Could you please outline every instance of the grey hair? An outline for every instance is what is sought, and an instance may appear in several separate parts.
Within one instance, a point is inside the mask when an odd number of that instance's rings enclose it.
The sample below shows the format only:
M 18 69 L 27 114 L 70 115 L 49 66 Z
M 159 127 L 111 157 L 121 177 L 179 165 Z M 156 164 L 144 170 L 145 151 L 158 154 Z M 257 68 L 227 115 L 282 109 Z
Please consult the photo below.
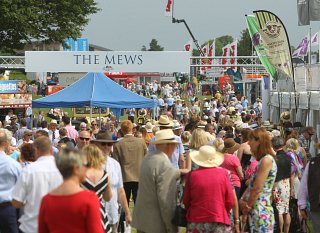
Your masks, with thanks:
M 275 149 L 279 149 L 285 145 L 285 141 L 284 138 L 283 138 L 279 136 L 275 136 L 277 137 L 273 137 L 271 141 L 272 143 L 273 148 Z
M 63 178 L 63 179 L 67 179 L 71 177 L 73 175 L 73 171 L 74 167 L 79 167 L 83 166 L 83 162 L 82 157 L 83 159 L 84 155 L 75 150 L 66 149 L 62 149 L 59 153 L 55 158 L 56 165 L 61 174 Z
M 6 135 L 7 141 L 11 143 L 12 138 L 13 136 L 12 137 L 12 132 L 7 129 L 3 128 L 0 128 L 0 131 L 4 133 Z

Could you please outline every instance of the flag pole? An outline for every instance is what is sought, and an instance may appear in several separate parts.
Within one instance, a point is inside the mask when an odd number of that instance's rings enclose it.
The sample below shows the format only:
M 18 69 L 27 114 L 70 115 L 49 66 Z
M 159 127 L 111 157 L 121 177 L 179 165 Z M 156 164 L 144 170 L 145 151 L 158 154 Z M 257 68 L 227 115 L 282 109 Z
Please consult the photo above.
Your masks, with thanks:
M 311 63 L 311 26 L 309 29 L 309 54 L 308 58 L 309 62 L 309 66 Z

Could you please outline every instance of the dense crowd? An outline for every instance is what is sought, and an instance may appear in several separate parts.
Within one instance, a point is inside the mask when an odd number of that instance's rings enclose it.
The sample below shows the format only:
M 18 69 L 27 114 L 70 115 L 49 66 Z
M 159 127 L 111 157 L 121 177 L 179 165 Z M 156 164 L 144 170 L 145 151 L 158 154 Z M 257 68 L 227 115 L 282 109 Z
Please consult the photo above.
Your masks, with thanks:
M 175 83 L 160 86 L 156 82 L 145 87 L 134 87 L 135 92 L 157 99 L 158 105 L 153 109 L 126 109 L 128 119 L 118 123 L 114 115 L 109 115 L 105 122 L 98 119 L 88 122 L 84 121 L 74 127 L 68 115 L 51 109 L 48 114 L 52 118 L 48 123 L 42 111 L 33 120 L 26 118 L 18 119 L 10 110 L 0 129 L 0 233 L 21 232 L 28 233 L 47 232 L 123 232 L 132 226 L 140 232 L 151 233 L 178 232 L 183 229 L 174 221 L 176 206 L 180 205 L 186 209 L 186 232 L 299 232 L 313 225 L 314 232 L 320 232 L 320 185 L 318 179 L 320 168 L 320 158 L 313 153 L 310 143 L 315 133 L 314 128 L 293 121 L 290 112 L 283 112 L 279 123 L 262 121 L 262 101 L 258 97 L 253 103 L 244 96 L 237 96 L 230 88 L 223 91 L 213 90 L 209 98 L 198 97 L 190 83 L 182 87 Z M 134 202 L 133 213 L 129 208 L 130 201 Z

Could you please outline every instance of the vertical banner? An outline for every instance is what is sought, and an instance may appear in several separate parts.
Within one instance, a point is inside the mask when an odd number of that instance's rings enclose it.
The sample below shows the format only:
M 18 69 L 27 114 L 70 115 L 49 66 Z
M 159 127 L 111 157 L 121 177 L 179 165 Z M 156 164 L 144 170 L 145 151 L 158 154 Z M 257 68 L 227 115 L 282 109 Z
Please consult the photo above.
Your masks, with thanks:
M 297 4 L 298 18 L 298 25 L 301 26 L 306 25 L 310 25 L 309 7 L 309 1 L 307 0 L 297 0 Z
M 173 3 L 172 1 L 174 0 L 168 0 L 166 6 L 165 13 L 163 14 L 167 17 L 172 17 L 173 13 L 173 8 L 172 10 L 173 6 L 172 7 Z
M 228 44 L 222 48 L 222 55 L 223 57 L 227 57 L 230 56 L 230 44 Z M 223 58 L 221 61 L 221 64 L 224 65 L 228 64 L 228 62 L 227 58 Z M 223 66 L 224 69 L 226 69 L 226 66 Z
M 276 80 L 277 78 L 277 70 L 272 65 L 269 61 L 268 57 L 267 56 L 265 47 L 262 40 L 257 21 L 255 17 L 250 15 L 251 16 L 246 16 L 247 24 L 247 25 L 252 42 L 253 45 L 261 62 L 270 75 Z
M 266 57 L 271 65 L 276 71 L 272 76 L 276 81 L 280 78 L 289 78 L 294 81 L 294 76 L 292 62 L 290 45 L 286 30 L 283 24 L 279 18 L 271 12 L 265 11 L 255 11 L 256 20 L 262 43 L 264 48 L 264 52 Z
M 237 40 L 233 42 L 230 45 L 230 56 L 233 57 L 237 57 L 237 46 L 238 42 Z M 232 58 L 230 59 L 231 69 L 236 69 L 234 68 L 236 67 L 231 65 L 235 65 L 237 61 L 235 58 Z

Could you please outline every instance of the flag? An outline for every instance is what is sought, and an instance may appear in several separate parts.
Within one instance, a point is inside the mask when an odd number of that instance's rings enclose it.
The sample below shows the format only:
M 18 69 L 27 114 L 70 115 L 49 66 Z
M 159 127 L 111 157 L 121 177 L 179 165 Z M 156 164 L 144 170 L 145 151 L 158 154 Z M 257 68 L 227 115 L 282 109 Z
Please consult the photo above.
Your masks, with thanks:
M 309 11 L 310 21 L 320 21 L 320 4 L 319 0 L 309 0 Z
M 206 57 L 208 56 L 209 48 L 209 43 L 207 44 L 205 44 L 202 48 L 203 55 L 201 54 L 200 56 Z M 208 64 L 208 59 L 201 59 L 201 64 L 204 65 Z M 203 65 L 201 68 L 201 72 L 202 71 L 204 72 L 206 69 L 205 65 L 204 67 Z
M 267 58 L 269 62 L 273 67 L 277 71 L 271 76 L 277 80 L 280 78 L 288 78 L 288 77 L 294 81 L 294 74 L 292 62 L 291 52 L 290 45 L 286 30 L 284 25 L 280 19 L 274 14 L 268 11 L 255 11 L 255 16 L 258 24 L 259 32 L 260 33 L 264 49 L 264 54 Z
M 259 27 L 255 16 L 250 15 L 252 16 L 246 16 L 248 30 L 254 47 L 261 62 L 270 75 L 275 78 L 276 76 L 276 69 L 271 65 L 267 56 L 266 55 L 265 47 L 262 40 L 261 35 L 259 31 Z
M 225 57 L 230 56 L 230 44 L 228 44 L 222 48 L 222 57 Z M 221 63 L 222 64 L 224 65 L 228 63 L 227 58 L 222 58 Z M 223 66 L 224 70 L 226 67 L 227 66 Z
M 214 48 L 215 46 L 214 41 L 210 46 L 208 42 L 209 51 L 208 49 L 208 55 L 206 56 L 210 57 L 214 57 L 215 53 L 214 55 L 215 48 Z M 207 64 L 212 64 L 213 60 L 211 59 L 207 59 Z M 213 67 L 209 66 L 208 65 L 207 69 L 211 69 Z
M 172 9 L 172 1 L 174 0 L 166 0 L 168 1 L 166 5 L 165 14 L 165 16 L 170 17 L 172 17 L 173 12 Z
M 310 25 L 309 5 L 309 0 L 297 0 L 297 4 L 298 18 L 298 25 L 301 26 L 306 25 Z
M 192 46 L 192 42 L 193 44 L 192 40 L 188 41 L 184 46 L 184 51 L 188 51 L 192 53 L 193 47 Z
M 317 45 L 319 45 L 319 40 L 318 35 L 319 33 L 318 32 L 312 36 L 311 40 L 311 44 L 312 46 Z
M 294 50 L 293 57 L 297 57 L 306 56 L 308 52 L 309 48 L 309 41 L 308 36 L 305 36 L 298 46 L 296 50 L 295 51 Z
M 238 42 L 237 40 L 233 42 L 230 45 L 230 56 L 233 57 L 237 57 L 237 46 Z M 232 65 L 236 64 L 236 60 L 235 58 L 231 58 L 230 60 L 230 64 Z M 235 69 L 235 66 L 231 66 L 231 69 Z

